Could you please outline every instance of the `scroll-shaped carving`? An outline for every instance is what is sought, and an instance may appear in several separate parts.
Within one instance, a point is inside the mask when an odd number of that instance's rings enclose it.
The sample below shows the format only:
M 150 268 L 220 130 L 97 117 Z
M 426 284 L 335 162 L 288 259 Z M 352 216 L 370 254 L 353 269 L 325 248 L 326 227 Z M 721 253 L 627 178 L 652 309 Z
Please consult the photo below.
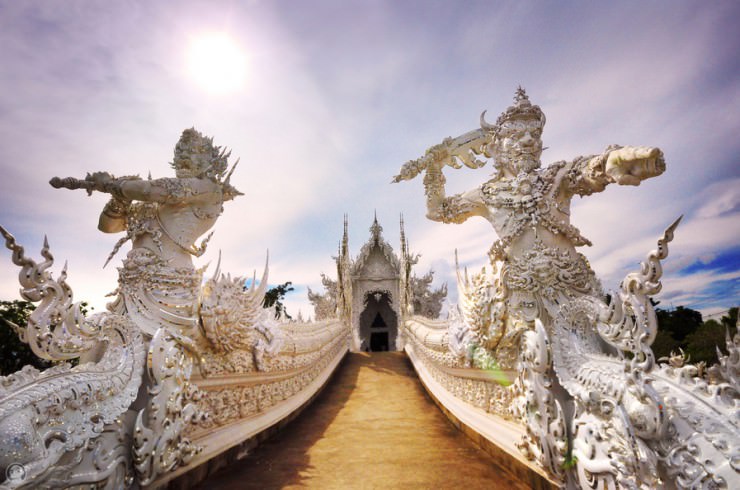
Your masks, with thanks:
M 40 303 L 31 315 L 27 325 L 16 325 L 20 338 L 29 344 L 39 357 L 52 360 L 72 359 L 86 353 L 91 360 L 73 367 L 64 362 L 42 372 L 28 365 L 20 371 L 0 379 L 0 440 L 4 441 L 0 454 L 0 467 L 5 468 L 12 464 L 22 464 L 25 471 L 23 479 L 5 482 L 12 487 L 54 486 L 54 482 L 63 481 L 67 484 L 88 482 L 92 471 L 97 482 L 106 482 L 112 488 L 120 487 L 130 480 L 129 467 L 129 447 L 121 443 L 126 434 L 121 419 L 137 395 L 144 363 L 145 349 L 141 333 L 127 318 L 108 313 L 96 314 L 87 319 L 81 312 L 78 304 L 73 304 L 72 290 L 65 281 L 65 271 L 57 281 L 48 270 L 54 262 L 46 240 L 41 254 L 46 260 L 40 264 L 25 255 L 23 249 L 5 229 L 0 227 L 7 246 L 13 253 L 13 262 L 21 268 L 20 278 L 23 298 Z
M 134 464 L 140 484 L 148 485 L 161 475 L 188 463 L 202 449 L 183 435 L 189 426 L 205 419 L 207 415 L 198 410 L 196 403 L 200 396 L 198 389 L 190 381 L 193 365 L 194 348 L 187 338 L 178 337 L 162 327 L 156 333 L 150 342 L 147 359 L 147 370 L 149 382 L 147 404 L 138 414 L 133 435 L 133 446 Z
M 568 449 L 566 422 L 561 405 L 553 393 L 552 368 L 552 353 L 546 330 L 538 319 L 535 329 L 525 332 L 522 338 L 520 379 L 525 403 L 526 436 L 521 442 L 519 447 L 529 457 L 537 461 L 552 475 L 563 483 L 567 475 L 564 466 L 567 457 Z

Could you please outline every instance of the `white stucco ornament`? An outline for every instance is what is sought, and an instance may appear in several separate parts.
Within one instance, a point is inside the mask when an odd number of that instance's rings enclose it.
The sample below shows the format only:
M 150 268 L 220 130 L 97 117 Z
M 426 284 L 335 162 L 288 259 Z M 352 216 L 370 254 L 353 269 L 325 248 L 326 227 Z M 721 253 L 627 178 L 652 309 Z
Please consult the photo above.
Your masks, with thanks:
M 602 191 L 608 184 L 636 185 L 665 171 L 663 155 L 659 148 L 609 145 L 603 153 L 557 162 L 542 168 L 540 161 L 545 115 L 519 87 L 513 102 L 492 125 L 481 115 L 479 128 L 431 147 L 421 158 L 407 162 L 393 181 L 409 180 L 423 173 L 428 218 L 446 223 L 460 223 L 476 215 L 490 222 L 498 237 L 488 253 L 490 264 L 478 274 L 458 273 L 458 305 L 451 307 L 446 336 L 433 337 L 434 327 L 412 324 L 418 358 L 432 364 L 430 371 L 454 368 L 455 362 L 439 353 L 442 344 L 464 365 L 516 370 L 519 374 L 515 384 L 507 388 L 486 387 L 500 400 L 511 396 L 510 410 L 502 410 L 494 403 L 477 403 L 502 416 L 519 417 L 527 429 L 519 448 L 564 486 L 588 488 L 731 488 L 740 484 L 740 396 L 736 369 L 739 338 L 726 340 L 729 351 L 712 377 L 702 376 L 698 367 L 657 366 L 650 346 L 658 330 L 651 296 L 660 292 L 661 264 L 680 219 L 670 226 L 638 271 L 627 275 L 609 302 L 588 262 L 576 248 L 591 244 L 570 221 L 570 199 Z M 480 168 L 493 158 L 494 177 L 468 192 L 446 196 L 444 166 Z M 452 392 L 459 393 L 459 382 L 452 376 L 438 377 Z
M 260 284 L 245 288 L 245 278 L 222 274 L 219 267 L 204 284 L 202 269 L 196 269 L 191 259 L 205 253 L 209 236 L 195 243 L 213 227 L 223 210 L 224 203 L 242 194 L 230 184 L 229 154 L 194 129 L 186 129 L 175 147 L 173 163 L 175 178 L 143 179 L 137 176 L 115 177 L 103 171 L 90 174 L 84 179 L 52 178 L 51 186 L 105 193 L 111 197 L 100 215 L 99 230 L 109 233 L 123 233 L 108 260 L 129 240 L 132 246 L 120 268 L 115 298 L 106 312 L 86 318 L 74 300 L 64 272 L 56 280 L 48 270 L 54 262 L 46 242 L 42 250 L 43 263 L 33 261 L 2 226 L 0 231 L 19 268 L 22 298 L 38 304 L 27 325 L 14 326 L 19 336 L 40 358 L 62 361 L 80 357 L 80 365 L 59 364 L 43 372 L 28 367 L 0 380 L 0 440 L 7 441 L 0 450 L 0 472 L 12 467 L 1 488 L 60 487 L 85 484 L 112 489 L 160 485 L 193 463 L 201 463 L 240 442 L 232 433 L 246 439 L 280 421 L 312 396 L 346 352 L 348 330 L 339 322 L 290 327 L 277 323 L 273 310 L 262 307 L 269 273 L 266 265 Z M 212 432 L 230 423 L 231 437 L 210 436 Z M 260 419 L 259 415 L 274 408 L 276 414 Z M 197 374 L 209 374 L 210 384 Z

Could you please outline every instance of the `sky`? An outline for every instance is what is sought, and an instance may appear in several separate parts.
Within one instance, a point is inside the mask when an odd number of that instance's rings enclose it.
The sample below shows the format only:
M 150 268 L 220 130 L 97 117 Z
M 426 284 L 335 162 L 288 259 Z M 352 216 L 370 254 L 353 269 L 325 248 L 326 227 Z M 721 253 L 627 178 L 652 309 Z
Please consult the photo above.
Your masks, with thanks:
M 235 275 L 259 275 L 269 249 L 271 285 L 291 280 L 297 289 L 285 299 L 290 314 L 313 315 L 305 289 L 321 290 L 320 273 L 336 276 L 334 263 L 346 213 L 349 218 L 350 250 L 357 256 L 376 212 L 387 241 L 398 251 L 399 217 L 403 213 L 411 249 L 423 255 L 415 273 L 435 270 L 435 286 L 447 282 L 452 302 L 457 298 L 453 256 L 457 249 L 461 264 L 474 271 L 483 266 L 495 234 L 489 223 L 477 217 L 457 226 L 426 220 L 422 179 L 390 184 L 401 165 L 446 138 L 477 128 L 480 113 L 486 109 L 491 121 L 510 104 L 519 84 L 546 113 L 543 164 L 598 153 L 611 144 L 656 146 L 664 150 L 667 172 L 636 187 L 617 186 L 573 202 L 572 221 L 595 245 L 582 249 L 607 290 L 616 289 L 626 273 L 635 270 L 667 226 L 684 214 L 665 263 L 661 307 L 687 306 L 711 314 L 740 304 L 740 35 L 740 3 L 732 1 L 593 2 L 340 0 L 334 1 L 80 1 L 0 0 L 0 221 L 35 258 L 46 234 L 55 258 L 56 275 L 66 260 L 76 301 L 86 300 L 100 312 L 114 288 L 123 251 L 104 270 L 103 263 L 120 235 L 105 235 L 95 228 L 106 197 L 50 188 L 49 179 L 105 170 L 116 175 L 171 176 L 172 150 L 183 129 L 195 127 L 241 160 L 231 182 L 246 195 L 226 204 L 206 254 L 195 263 L 213 270 L 221 250 L 223 270 Z M 446 168 L 449 193 L 463 192 L 486 182 L 492 170 L 490 164 L 478 170 Z M 18 299 L 17 270 L 7 250 L 0 255 L 0 299 Z

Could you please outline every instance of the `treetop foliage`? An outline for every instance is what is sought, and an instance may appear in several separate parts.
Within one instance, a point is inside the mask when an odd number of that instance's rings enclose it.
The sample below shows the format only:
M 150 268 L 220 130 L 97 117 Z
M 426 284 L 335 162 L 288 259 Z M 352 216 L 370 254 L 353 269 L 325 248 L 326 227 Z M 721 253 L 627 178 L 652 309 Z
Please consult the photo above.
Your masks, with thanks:
M 656 309 L 659 331 L 652 346 L 656 359 L 667 357 L 673 352 L 678 353 L 680 348 L 687 356 L 689 363 L 705 362 L 708 366 L 718 362 L 717 355 L 717 347 L 724 349 L 727 331 L 732 337 L 737 331 L 738 307 L 730 308 L 727 313 L 719 321 L 712 319 L 703 322 L 701 312 L 680 306 L 671 311 Z
M 275 307 L 275 317 L 278 318 L 284 317 L 289 320 L 293 318 L 289 315 L 282 301 L 283 301 L 287 293 L 294 290 L 292 286 L 292 281 L 289 281 L 271 288 L 266 293 L 262 304 L 266 308 Z

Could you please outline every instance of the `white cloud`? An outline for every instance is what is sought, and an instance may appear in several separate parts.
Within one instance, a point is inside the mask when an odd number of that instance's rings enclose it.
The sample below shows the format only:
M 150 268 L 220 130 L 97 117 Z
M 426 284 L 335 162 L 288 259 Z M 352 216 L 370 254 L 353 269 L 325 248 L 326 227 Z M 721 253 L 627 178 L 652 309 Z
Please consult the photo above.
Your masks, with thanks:
M 654 144 L 663 148 L 669 165 L 665 174 L 636 188 L 616 187 L 573 203 L 573 221 L 595 244 L 585 251 L 607 287 L 615 284 L 653 247 L 663 228 L 681 213 L 687 214 L 671 247 L 666 271 L 718 254 L 738 243 L 737 137 L 740 115 L 727 109 L 740 102 L 740 88 L 733 70 L 736 8 L 732 3 L 706 10 L 686 1 L 670 5 L 552 6 L 546 3 L 497 6 L 473 2 L 463 10 L 453 5 L 376 2 L 371 4 L 254 2 L 178 3 L 129 2 L 102 6 L 84 0 L 57 6 L 55 2 L 3 2 L 0 20 L 0 48 L 6 69 L 0 73 L 0 220 L 32 251 L 46 232 L 59 261 L 69 258 L 71 283 L 78 298 L 103 305 L 102 293 L 115 288 L 115 263 L 102 273 L 100 267 L 118 236 L 103 236 L 94 229 L 104 199 L 48 187 L 51 176 L 82 176 L 90 170 L 108 170 L 116 174 L 168 175 L 172 148 L 181 130 L 194 125 L 242 159 L 232 182 L 247 195 L 226 204 L 208 253 L 198 263 L 215 262 L 219 248 L 223 252 L 223 270 L 242 275 L 262 267 L 266 248 L 271 250 L 272 283 L 288 281 L 320 289 L 320 271 L 331 275 L 344 212 L 350 213 L 351 245 L 355 253 L 366 238 L 373 209 L 377 209 L 389 242 L 397 248 L 397 215 L 404 212 L 411 248 L 423 254 L 418 274 L 433 266 L 437 284 L 447 282 L 454 297 L 453 250 L 458 249 L 461 264 L 478 270 L 495 236 L 485 220 L 471 220 L 460 226 L 426 221 L 421 181 L 392 185 L 387 184 L 403 162 L 419 156 L 431 145 L 475 127 L 479 113 L 488 107 L 492 118 L 509 104 L 514 88 L 521 82 L 549 116 L 545 136 L 547 161 L 600 151 L 609 143 Z M 243 93 L 221 97 L 205 94 L 186 75 L 185 48 L 193 37 L 211 30 L 227 31 L 250 53 Z M 466 190 L 484 182 L 490 169 L 447 171 L 451 193 Z M 0 254 L 0 295 L 16 297 L 15 271 Z M 708 288 L 712 281 L 701 276 L 695 284 Z M 291 305 L 308 304 L 290 297 Z

